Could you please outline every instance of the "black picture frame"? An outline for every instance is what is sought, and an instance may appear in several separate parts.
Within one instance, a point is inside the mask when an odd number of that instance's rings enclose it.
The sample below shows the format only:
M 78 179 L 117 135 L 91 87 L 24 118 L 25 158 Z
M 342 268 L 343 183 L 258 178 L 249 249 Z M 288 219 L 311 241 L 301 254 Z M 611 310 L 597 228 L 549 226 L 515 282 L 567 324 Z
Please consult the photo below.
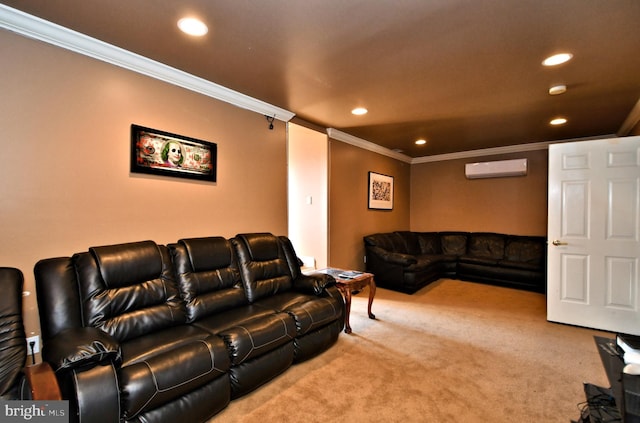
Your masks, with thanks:
M 135 173 L 150 174 L 212 182 L 216 182 L 217 174 L 217 144 L 210 142 L 138 125 L 131 124 L 131 161 L 130 172 Z
M 393 210 L 394 190 L 394 180 L 393 176 L 386 175 L 374 172 L 368 172 L 368 209 L 385 210 Z

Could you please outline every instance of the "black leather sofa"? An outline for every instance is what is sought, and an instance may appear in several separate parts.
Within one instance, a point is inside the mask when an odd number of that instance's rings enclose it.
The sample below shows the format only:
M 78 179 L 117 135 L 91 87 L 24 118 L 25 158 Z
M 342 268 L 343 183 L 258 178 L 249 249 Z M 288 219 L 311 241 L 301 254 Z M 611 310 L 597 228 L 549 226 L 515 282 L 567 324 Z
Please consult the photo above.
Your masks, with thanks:
M 537 236 L 524 236 L 474 232 L 420 232 L 398 231 L 396 232 L 372 234 L 364 237 L 367 271 L 374 274 L 378 286 L 407 293 L 413 293 L 430 283 L 441 278 L 461 279 L 498 285 L 539 292 L 546 292 L 546 238 Z
M 332 278 L 325 275 L 307 276 L 301 273 L 298 260 L 289 239 L 265 233 L 238 235 L 230 240 L 220 237 L 184 239 L 166 246 L 147 241 L 91 248 L 74 256 L 41 260 L 34 266 L 43 343 L 42 358 L 55 370 L 64 398 L 70 401 L 71 421 L 93 422 L 204 422 L 227 406 L 230 400 L 246 394 L 283 372 L 294 363 L 303 361 L 329 348 L 337 339 L 344 325 L 344 302 Z

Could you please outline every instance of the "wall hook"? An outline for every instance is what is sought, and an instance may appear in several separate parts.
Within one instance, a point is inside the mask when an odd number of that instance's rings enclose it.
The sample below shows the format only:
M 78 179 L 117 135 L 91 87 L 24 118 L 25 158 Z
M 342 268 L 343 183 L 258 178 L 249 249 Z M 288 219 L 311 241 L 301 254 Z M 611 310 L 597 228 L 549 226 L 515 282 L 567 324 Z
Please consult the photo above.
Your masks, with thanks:
M 265 116 L 265 117 L 269 123 L 269 130 L 273 130 L 274 128 L 273 121 L 274 123 L 275 115 L 271 117 L 266 115 Z

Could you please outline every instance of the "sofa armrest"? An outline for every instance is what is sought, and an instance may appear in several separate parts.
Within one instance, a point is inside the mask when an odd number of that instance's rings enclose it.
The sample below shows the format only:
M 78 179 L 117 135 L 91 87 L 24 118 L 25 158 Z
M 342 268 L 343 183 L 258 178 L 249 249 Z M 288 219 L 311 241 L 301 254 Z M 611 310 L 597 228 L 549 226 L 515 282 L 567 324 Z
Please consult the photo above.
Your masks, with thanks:
M 308 275 L 302 274 L 297 278 L 293 280 L 294 289 L 300 292 L 315 295 L 321 295 L 327 287 L 335 285 L 336 282 L 334 278 L 327 274 L 315 273 Z
M 22 369 L 28 386 L 31 400 L 62 400 L 62 396 L 60 390 L 55 374 L 49 364 L 45 362 L 28 366 Z
M 373 247 L 371 246 L 366 249 L 371 253 L 377 255 L 381 260 L 392 264 L 396 264 L 404 266 L 409 266 L 413 264 L 417 263 L 417 259 L 413 256 L 409 254 L 391 252 L 383 249 L 379 247 Z
M 104 331 L 91 327 L 83 327 L 64 330 L 53 338 L 48 340 L 43 347 L 43 360 L 49 363 L 55 372 L 66 370 L 76 369 L 87 366 L 93 367 L 94 365 L 112 362 L 118 364 L 121 362 L 122 358 L 120 346 L 116 340 Z

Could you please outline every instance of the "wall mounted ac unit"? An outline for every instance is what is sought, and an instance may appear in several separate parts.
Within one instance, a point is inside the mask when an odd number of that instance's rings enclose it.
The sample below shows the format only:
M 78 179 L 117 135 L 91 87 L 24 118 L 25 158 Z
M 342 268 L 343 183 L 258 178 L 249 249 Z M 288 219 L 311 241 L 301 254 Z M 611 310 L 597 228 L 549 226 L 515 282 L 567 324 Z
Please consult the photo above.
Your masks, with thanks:
M 468 179 L 489 178 L 516 176 L 523 176 L 527 174 L 528 165 L 527 160 L 529 159 L 515 159 L 509 160 L 486 162 L 469 163 L 465 165 L 465 175 Z

